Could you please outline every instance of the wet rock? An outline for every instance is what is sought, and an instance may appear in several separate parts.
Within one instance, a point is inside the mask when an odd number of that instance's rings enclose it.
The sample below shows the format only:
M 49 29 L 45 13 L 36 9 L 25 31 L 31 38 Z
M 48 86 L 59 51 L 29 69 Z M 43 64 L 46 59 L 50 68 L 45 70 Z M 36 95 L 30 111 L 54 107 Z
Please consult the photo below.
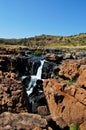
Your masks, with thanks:
M 8 71 L 8 68 L 10 67 L 8 67 L 10 63 L 10 58 L 6 56 L 0 56 L 0 70 L 5 71 L 3 72 Z
M 32 75 L 36 75 L 38 67 L 41 65 L 40 60 L 39 58 L 39 60 L 34 58 L 30 58 L 29 60 L 28 58 L 27 68 L 31 76 Z M 34 56 L 33 55 L 33 57 L 34 57 Z
M 45 79 L 50 78 L 53 73 L 53 69 L 56 64 L 52 62 L 49 62 L 45 61 L 42 69 L 42 79 Z
M 31 107 L 31 112 L 33 113 L 37 113 L 38 112 L 37 108 L 40 106 L 45 105 L 47 105 L 45 97 L 43 92 L 39 93 L 40 92 L 36 93 L 31 93 L 29 97 L 29 103 Z

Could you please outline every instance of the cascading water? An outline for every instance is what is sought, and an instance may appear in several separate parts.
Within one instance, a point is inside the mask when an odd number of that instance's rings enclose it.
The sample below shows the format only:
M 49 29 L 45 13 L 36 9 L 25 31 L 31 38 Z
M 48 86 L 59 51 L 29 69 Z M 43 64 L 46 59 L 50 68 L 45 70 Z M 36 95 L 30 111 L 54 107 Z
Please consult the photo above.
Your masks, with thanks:
M 30 83 L 29 81 L 28 87 L 26 91 L 28 95 L 28 96 L 32 93 L 33 89 L 36 85 L 37 80 L 43 80 L 41 78 L 42 72 L 42 68 L 45 61 L 46 60 L 40 60 L 41 64 L 38 69 L 36 75 L 32 75 L 31 78 Z
M 30 107 L 31 111 L 31 112 L 36 113 L 38 112 L 38 107 L 40 106 L 44 106 L 46 105 L 47 107 L 47 104 L 45 96 L 43 90 L 43 79 L 45 79 L 50 76 L 47 75 L 51 75 L 51 71 L 50 70 L 53 65 L 47 61 L 45 60 L 43 54 L 41 57 L 37 56 L 37 57 L 31 54 L 27 54 L 29 53 L 31 53 L 27 51 L 24 55 L 28 57 L 28 61 L 26 65 L 26 71 L 22 77 L 21 78 L 22 83 L 26 86 L 26 90 L 28 97 L 28 103 Z M 40 65 L 39 67 L 39 63 L 40 61 Z M 43 68 L 43 72 L 42 74 L 42 70 Z
M 41 61 L 41 65 L 39 67 L 36 75 L 37 79 L 41 79 L 42 72 L 42 68 L 45 61 L 46 60 L 41 60 L 40 63 Z
M 47 105 L 46 99 L 43 91 L 43 82 L 43 78 L 44 78 L 45 79 L 44 75 L 45 76 L 46 74 L 44 72 L 44 68 L 47 67 L 46 63 L 49 62 L 45 60 L 44 57 L 40 56 L 42 57 L 28 57 L 32 59 L 28 60 L 30 61 L 31 65 L 30 67 L 27 65 L 28 69 L 27 68 L 28 72 L 30 71 L 28 70 L 31 69 L 32 75 L 29 75 L 30 74 L 31 74 L 31 73 L 29 73 L 28 74 L 28 77 L 27 75 L 22 76 L 21 79 L 21 80 L 26 87 L 26 91 L 28 96 L 28 102 L 30 106 L 31 110 L 31 112 L 37 113 L 36 112 L 39 110 L 37 109 L 39 106 L 43 106 Z M 43 74 L 43 76 L 44 77 L 42 78 L 42 73 Z M 40 67 L 39 64 L 39 60 L 40 62 Z M 43 69 L 43 73 L 42 72 L 42 68 Z M 35 71 L 34 69 L 35 66 Z M 46 69 L 45 70 L 46 72 Z

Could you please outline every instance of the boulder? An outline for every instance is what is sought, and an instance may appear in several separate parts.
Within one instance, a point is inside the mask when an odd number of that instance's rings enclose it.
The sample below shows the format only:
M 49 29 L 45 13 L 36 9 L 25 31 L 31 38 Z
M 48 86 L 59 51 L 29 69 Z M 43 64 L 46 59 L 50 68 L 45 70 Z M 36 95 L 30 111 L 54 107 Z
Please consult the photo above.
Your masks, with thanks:
M 79 69 L 79 76 L 77 80 L 77 85 L 78 83 L 81 87 L 85 87 L 86 89 L 86 65 L 81 65 Z
M 14 79 L 8 78 L 4 78 L 6 79 L 2 79 L 0 85 L 0 113 L 5 111 L 16 112 L 16 113 L 23 112 L 28 112 L 29 110 L 28 98 L 26 92 L 25 88 L 22 83 L 21 83 L 18 81 Z
M 60 66 L 60 68 L 59 75 L 65 78 L 72 79 L 76 78 L 78 74 L 78 70 L 79 64 L 77 60 L 65 60 L 65 62 L 64 60 Z
M 45 129 L 46 130 L 47 128 L 47 123 L 46 119 L 42 118 L 40 115 L 35 114 L 23 113 L 15 114 L 8 112 L 2 112 L 4 113 L 0 114 L 0 130 L 15 130 L 13 129 L 18 130 L 22 130 L 20 129 L 25 130 L 44 130 Z
M 37 109 L 38 114 L 43 116 L 47 116 L 49 114 L 48 111 L 47 106 L 39 106 Z
M 52 118 L 56 123 L 58 125 L 62 128 L 66 127 L 67 125 L 69 126 L 73 123 L 80 124 L 86 120 L 86 107 L 85 103 L 86 103 L 85 99 L 86 97 L 86 93 L 84 89 L 79 89 L 79 88 L 78 86 L 76 90 L 76 87 L 72 88 L 71 91 L 70 88 L 70 87 L 64 85 L 64 84 L 57 82 L 57 80 L 55 79 L 48 79 L 44 81 L 44 85 L 43 86 L 44 91 L 48 104 L 48 105 L 51 115 Z M 69 89 L 70 91 L 69 93 Z M 69 88 L 66 88 L 67 87 Z M 78 108 L 80 109 L 77 109 Z
M 42 79 L 50 78 L 53 72 L 53 69 L 56 64 L 52 62 L 45 61 L 43 65 L 42 72 Z
M 65 92 L 71 96 L 73 96 L 76 100 L 77 98 L 77 102 L 78 101 L 84 105 L 86 105 L 86 90 L 85 89 L 73 84 L 74 85 L 71 85 L 67 87 L 66 86 L 64 92 Z
M 71 79 L 76 80 L 80 74 L 81 69 L 80 68 L 81 66 L 85 66 L 83 67 L 81 68 L 84 69 L 86 68 L 86 66 L 85 68 L 86 60 L 84 57 L 83 59 L 77 60 L 68 59 L 63 61 L 61 65 L 59 67 L 60 71 L 59 72 L 59 76 L 63 77 L 65 79 L 69 79 L 73 80 Z
M 47 60 L 55 62 L 59 62 L 63 59 L 62 55 L 58 54 L 60 55 L 52 53 L 47 53 L 45 56 L 46 60 Z
M 72 54 L 68 52 L 64 53 L 63 59 L 73 59 Z

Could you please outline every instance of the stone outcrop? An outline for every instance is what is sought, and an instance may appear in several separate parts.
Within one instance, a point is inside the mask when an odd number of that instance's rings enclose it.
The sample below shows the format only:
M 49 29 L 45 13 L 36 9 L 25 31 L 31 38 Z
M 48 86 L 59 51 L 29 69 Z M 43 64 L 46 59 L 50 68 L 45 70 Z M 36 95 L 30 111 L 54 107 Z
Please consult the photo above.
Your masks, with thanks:
M 76 77 L 78 74 L 78 69 L 79 65 L 77 61 L 75 60 L 66 60 L 65 62 L 64 60 L 60 67 L 59 75 L 65 78 L 72 79 L 76 78 Z
M 77 84 L 80 84 L 78 85 L 82 86 L 86 88 L 86 65 L 81 65 L 79 69 L 79 76 L 77 80 Z
M 60 62 L 62 59 L 63 58 L 62 55 L 58 54 L 51 53 L 47 53 L 45 56 L 46 60 L 52 61 L 55 62 Z
M 42 69 L 42 79 L 44 79 L 51 78 L 51 77 L 53 73 L 54 67 L 56 64 L 54 63 L 45 61 Z
M 86 128 L 86 58 L 83 58 L 85 52 L 72 51 L 62 50 L 64 51 L 56 50 L 43 50 L 43 56 L 41 57 L 33 56 L 33 52 L 27 49 L 25 54 L 25 50 L 20 48 L 21 49 L 16 50 L 14 49 L 0 48 L 0 130 L 10 130 L 14 129 L 18 130 L 22 129 L 27 130 L 51 130 L 64 129 L 69 130 L 68 125 L 69 127 L 74 123 L 76 123 L 78 127 L 79 126 L 81 130 L 85 130 Z M 37 80 L 36 85 L 33 90 L 31 94 L 27 97 L 26 88 L 27 88 L 31 78 L 31 75 L 35 75 L 37 74 L 37 70 L 41 63 L 40 64 L 40 59 L 44 58 L 48 60 L 44 62 L 42 70 L 42 79 L 44 80 Z M 22 79 L 22 75 L 26 77 L 21 83 L 20 78 Z M 29 114 L 30 112 L 36 114 Z M 48 79 L 48 78 L 52 78 L 53 79 Z
M 59 68 L 60 69 L 59 74 L 59 75 L 65 79 L 72 79 L 70 80 L 75 79 L 77 79 L 80 74 L 79 70 L 80 72 L 80 69 L 79 69 L 81 65 L 85 65 L 86 63 L 86 59 L 75 60 L 71 60 L 69 59 L 64 61 L 63 61 Z
M 0 86 L 0 113 L 4 112 L 5 111 L 9 111 L 15 113 L 13 112 L 17 113 L 22 112 L 27 112 L 31 110 L 29 110 L 28 99 L 24 85 L 18 81 L 14 79 L 8 78 L 3 78 L 5 79 L 1 79 Z
M 62 128 L 63 128 L 68 125 L 69 126 L 73 123 L 77 123 L 79 125 L 85 121 L 86 119 L 86 91 L 82 88 L 75 86 L 69 86 L 71 87 L 65 86 L 64 82 L 62 85 L 62 83 L 58 83 L 57 80 L 53 79 L 49 79 L 44 81 L 44 91 L 48 104 L 48 105 L 52 118 L 57 124 L 58 125 Z
M 17 114 L 13 114 L 8 112 L 3 112 L 5 113 L 0 114 L 0 130 L 44 130 L 48 129 L 49 130 L 47 127 L 47 123 L 46 119 L 43 118 L 39 115 L 35 114 L 21 113 Z
M 84 70 L 78 78 L 77 81 L 77 85 L 78 83 L 81 87 L 82 86 L 86 88 L 86 70 Z

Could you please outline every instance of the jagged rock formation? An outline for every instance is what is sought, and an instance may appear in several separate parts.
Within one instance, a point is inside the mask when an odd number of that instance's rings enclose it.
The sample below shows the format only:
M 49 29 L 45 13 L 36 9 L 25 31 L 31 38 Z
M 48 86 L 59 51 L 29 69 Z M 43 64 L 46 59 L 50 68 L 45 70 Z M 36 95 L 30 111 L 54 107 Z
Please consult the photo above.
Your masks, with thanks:
M 48 79 L 44 81 L 44 91 L 48 104 L 48 105 L 52 118 L 56 123 L 58 125 L 62 128 L 63 128 L 68 125 L 69 126 L 73 123 L 75 123 L 79 125 L 84 122 L 85 122 L 86 118 L 86 90 L 75 85 L 67 86 L 63 83 L 63 84 L 58 82 L 56 79 Z
M 29 102 L 28 104 L 28 99 L 24 85 L 22 83 L 18 83 L 20 82 L 16 80 L 11 78 L 3 78 L 2 80 L 1 78 L 0 87 L 0 113 L 5 112 L 3 111 L 7 111 L 15 113 L 24 112 L 28 112 L 30 111 Z
M 2 130 L 10 129 L 8 130 L 14 129 L 21 130 L 19 129 L 30 130 L 28 129 L 35 130 L 51 130 L 64 129 L 68 130 L 71 125 L 71 124 L 75 123 L 82 129 L 80 130 L 85 130 L 86 128 L 86 73 L 86 62 L 85 51 L 80 52 L 82 51 L 77 50 L 75 54 L 75 50 L 70 50 L 72 51 L 66 50 L 43 50 L 42 57 L 46 59 L 42 69 L 42 77 L 43 81 L 41 80 L 37 80 L 38 89 L 35 85 L 31 98 L 27 96 L 26 89 L 30 80 L 31 76 L 36 74 L 37 70 L 40 65 L 40 56 L 38 57 L 34 56 L 33 50 L 28 50 L 28 48 L 26 53 L 25 54 L 25 49 L 21 49 L 17 50 L 14 49 L 0 48 L 0 125 Z M 32 109 L 32 104 L 29 102 L 30 98 L 34 101 L 33 105 Z M 41 87 L 42 93 L 37 93 L 40 87 Z M 23 80 L 20 80 L 23 75 L 27 77 Z M 35 113 L 36 115 L 32 114 L 28 114 L 31 113 Z
M 80 74 L 80 69 L 81 71 L 80 67 L 83 69 L 85 68 L 82 68 L 83 67 L 81 66 L 86 64 L 86 59 L 84 58 L 82 59 L 76 60 L 72 59 L 74 60 L 70 59 L 72 60 L 68 59 L 66 60 L 62 62 L 62 63 L 59 68 L 60 72 L 59 70 L 59 76 L 61 76 L 65 79 L 72 79 L 70 80 L 74 79 L 77 79 Z

